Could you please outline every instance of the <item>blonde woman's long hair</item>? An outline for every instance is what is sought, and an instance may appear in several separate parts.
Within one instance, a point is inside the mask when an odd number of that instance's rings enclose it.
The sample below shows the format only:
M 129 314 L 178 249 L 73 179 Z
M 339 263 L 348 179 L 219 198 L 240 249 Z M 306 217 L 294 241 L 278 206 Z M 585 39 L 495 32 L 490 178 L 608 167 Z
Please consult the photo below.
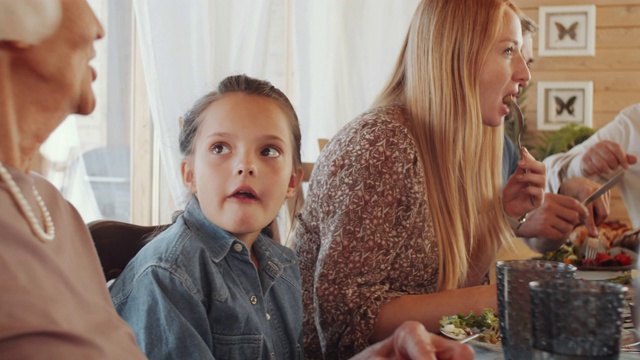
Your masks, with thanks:
M 373 105 L 380 106 L 399 101 L 405 104 L 410 120 L 408 126 L 415 143 L 425 175 L 426 195 L 434 225 L 439 249 L 439 265 L 438 290 L 453 289 L 464 285 L 470 266 L 469 261 L 472 251 L 489 251 L 494 257 L 501 245 L 510 242 L 512 233 L 503 216 L 501 200 L 501 183 L 503 127 L 494 128 L 483 125 L 479 97 L 479 79 L 482 66 L 502 30 L 504 14 L 510 8 L 520 17 L 521 11 L 509 0 L 424 0 L 419 5 L 412 21 L 392 77 Z

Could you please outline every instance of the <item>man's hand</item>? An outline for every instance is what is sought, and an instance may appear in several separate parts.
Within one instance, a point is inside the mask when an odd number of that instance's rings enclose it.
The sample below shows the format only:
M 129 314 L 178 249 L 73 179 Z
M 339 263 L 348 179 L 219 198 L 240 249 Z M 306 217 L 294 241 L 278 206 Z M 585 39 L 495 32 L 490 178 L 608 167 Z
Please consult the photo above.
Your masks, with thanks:
M 573 178 L 565 181 L 560 188 L 561 194 L 546 193 L 544 202 L 541 207 L 529 213 L 525 222 L 516 232 L 517 236 L 527 238 L 528 245 L 532 250 L 542 253 L 556 249 L 565 243 L 566 239 L 575 226 L 581 223 L 585 224 L 591 236 L 598 236 L 596 226 L 601 224 L 609 214 L 610 192 L 606 193 L 587 206 L 582 205 L 582 201 L 599 188 L 600 184 L 585 178 Z
M 581 163 L 581 170 L 584 176 L 589 177 L 595 175 L 606 174 L 610 174 L 617 170 L 620 166 L 625 169 L 637 162 L 637 158 L 632 155 L 626 154 L 620 145 L 614 142 L 606 140 L 603 140 L 590 147 L 583 155 Z

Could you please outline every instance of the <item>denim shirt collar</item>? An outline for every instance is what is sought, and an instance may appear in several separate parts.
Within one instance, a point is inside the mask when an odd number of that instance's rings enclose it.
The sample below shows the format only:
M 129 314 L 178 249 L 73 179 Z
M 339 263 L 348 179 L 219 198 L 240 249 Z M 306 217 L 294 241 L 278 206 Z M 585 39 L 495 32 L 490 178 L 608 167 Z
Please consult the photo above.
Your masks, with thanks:
M 236 243 L 240 244 L 246 248 L 245 244 L 240 241 L 231 234 L 208 220 L 202 211 L 197 198 L 193 197 L 187 205 L 183 214 L 184 221 L 186 225 L 194 234 L 200 238 L 208 238 L 215 239 L 215 241 L 207 241 L 205 245 L 213 261 L 217 263 L 222 260 Z M 289 266 L 296 263 L 295 257 L 291 257 L 285 252 L 281 251 L 271 238 L 261 233 L 260 233 L 253 245 L 257 257 L 260 263 L 268 264 L 267 271 L 271 273 L 274 271 L 279 274 L 285 266 Z

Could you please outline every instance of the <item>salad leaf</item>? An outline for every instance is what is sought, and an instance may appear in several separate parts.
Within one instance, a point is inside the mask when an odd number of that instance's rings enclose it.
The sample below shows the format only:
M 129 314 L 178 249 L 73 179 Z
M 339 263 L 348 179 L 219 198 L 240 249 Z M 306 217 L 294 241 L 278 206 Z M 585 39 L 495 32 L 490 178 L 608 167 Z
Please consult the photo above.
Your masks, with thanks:
M 577 266 L 581 265 L 583 257 L 582 252 L 578 246 L 574 245 L 570 242 L 563 244 L 559 249 L 552 251 L 547 252 L 542 256 L 541 260 L 548 260 L 560 262 L 564 262 L 572 264 Z
M 484 334 L 478 338 L 481 341 L 488 342 L 494 344 L 498 343 L 500 341 L 499 330 L 499 322 L 498 318 L 494 313 L 493 309 L 486 308 L 480 315 L 475 315 L 473 311 L 470 314 L 466 315 L 462 313 L 455 315 L 445 316 L 439 321 L 441 328 L 446 328 L 450 329 L 452 324 L 456 328 L 464 331 L 468 335 L 480 332 Z

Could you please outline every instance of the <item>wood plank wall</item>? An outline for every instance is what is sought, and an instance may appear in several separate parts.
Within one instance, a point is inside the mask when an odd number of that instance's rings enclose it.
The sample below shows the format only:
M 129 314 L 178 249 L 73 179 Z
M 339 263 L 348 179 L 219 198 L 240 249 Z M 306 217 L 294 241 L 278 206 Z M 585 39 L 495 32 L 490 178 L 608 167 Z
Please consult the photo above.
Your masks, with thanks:
M 532 68 L 532 78 L 533 86 L 529 89 L 526 101 L 526 110 L 527 125 L 530 130 L 536 131 L 537 81 L 593 81 L 594 88 L 593 109 L 593 126 L 596 130 L 611 121 L 620 110 L 632 104 L 640 102 L 640 0 L 514 0 L 532 20 L 538 21 L 539 6 L 560 6 L 596 4 L 596 57 L 541 57 L 537 55 L 537 38 L 533 39 L 536 58 Z M 627 212 L 618 192 L 614 191 L 612 198 L 612 210 L 611 219 L 618 219 L 630 225 Z

